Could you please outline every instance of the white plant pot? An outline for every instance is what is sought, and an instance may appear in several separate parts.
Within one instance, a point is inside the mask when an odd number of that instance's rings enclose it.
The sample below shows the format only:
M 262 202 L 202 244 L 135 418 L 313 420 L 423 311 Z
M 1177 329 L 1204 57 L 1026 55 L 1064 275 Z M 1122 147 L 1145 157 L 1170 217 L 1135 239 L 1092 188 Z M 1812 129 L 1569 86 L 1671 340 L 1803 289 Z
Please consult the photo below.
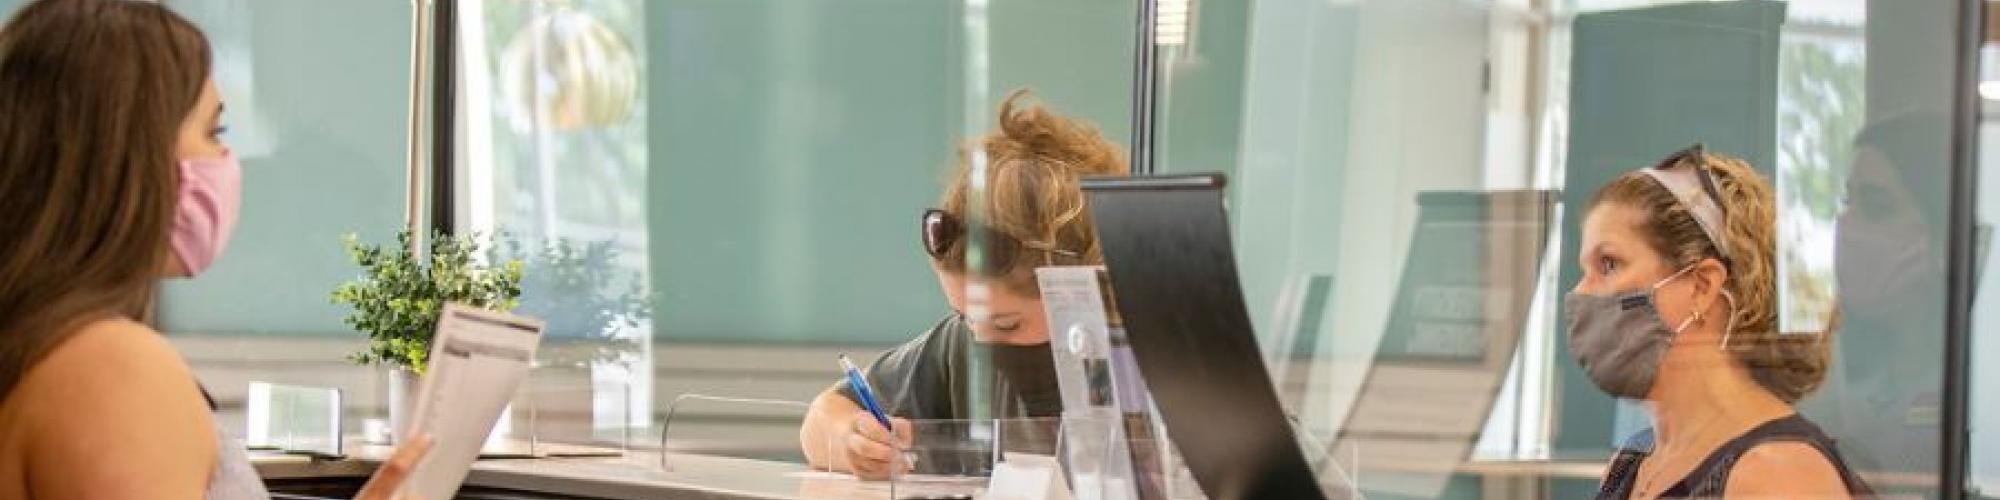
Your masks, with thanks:
M 389 371 L 388 403 L 390 430 L 390 445 L 402 440 L 401 433 L 405 431 L 410 418 L 415 411 L 416 401 L 422 378 L 407 367 L 392 367 Z

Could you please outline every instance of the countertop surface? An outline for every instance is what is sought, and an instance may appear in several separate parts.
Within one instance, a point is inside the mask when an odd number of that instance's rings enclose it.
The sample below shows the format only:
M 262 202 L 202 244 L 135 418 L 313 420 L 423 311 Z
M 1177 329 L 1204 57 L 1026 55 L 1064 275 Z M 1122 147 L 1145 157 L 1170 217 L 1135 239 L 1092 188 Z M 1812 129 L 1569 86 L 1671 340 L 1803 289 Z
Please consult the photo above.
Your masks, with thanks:
M 634 451 L 617 456 L 572 456 L 607 450 L 572 447 L 538 458 L 483 459 L 475 462 L 465 484 L 474 486 L 583 497 L 632 500 L 668 498 L 743 500 L 794 499 L 887 499 L 890 486 L 885 482 L 862 481 L 845 474 L 814 471 L 800 464 L 669 452 L 663 469 L 660 452 Z M 251 452 L 251 461 L 262 477 L 270 480 L 365 478 L 393 451 L 392 447 L 358 444 L 349 446 L 346 458 L 328 459 L 261 451 Z

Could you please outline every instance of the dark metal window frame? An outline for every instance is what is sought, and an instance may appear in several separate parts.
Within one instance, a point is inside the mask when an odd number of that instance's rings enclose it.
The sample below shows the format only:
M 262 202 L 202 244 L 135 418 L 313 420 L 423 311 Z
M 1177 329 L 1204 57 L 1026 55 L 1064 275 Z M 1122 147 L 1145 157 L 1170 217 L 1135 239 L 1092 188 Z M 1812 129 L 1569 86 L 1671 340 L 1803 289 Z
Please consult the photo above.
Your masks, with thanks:
M 1946 500 L 1967 498 L 1969 455 L 1970 358 L 1972 323 L 1972 293 L 1977 278 L 1971 271 L 1976 268 L 1976 213 L 1978 190 L 1978 122 L 1982 100 L 1977 91 L 1980 69 L 1979 50 L 1984 41 L 1986 0 L 1960 0 L 1954 41 L 1956 58 L 1953 84 L 1951 191 L 1949 206 L 1946 327 L 1943 357 L 1944 364 L 1940 448 L 1939 491 Z
M 432 16 L 432 86 L 430 132 L 431 159 L 430 163 L 429 223 L 432 233 L 455 234 L 455 212 L 456 194 L 455 190 L 457 111 L 456 105 L 459 64 L 457 64 L 458 0 L 435 0 Z
M 1158 108 L 1157 97 L 1159 74 L 1157 69 L 1158 53 L 1156 42 L 1158 0 L 1138 0 L 1137 18 L 1135 27 L 1132 126 L 1130 164 L 1133 175 L 1151 175 L 1156 173 L 1155 114 Z

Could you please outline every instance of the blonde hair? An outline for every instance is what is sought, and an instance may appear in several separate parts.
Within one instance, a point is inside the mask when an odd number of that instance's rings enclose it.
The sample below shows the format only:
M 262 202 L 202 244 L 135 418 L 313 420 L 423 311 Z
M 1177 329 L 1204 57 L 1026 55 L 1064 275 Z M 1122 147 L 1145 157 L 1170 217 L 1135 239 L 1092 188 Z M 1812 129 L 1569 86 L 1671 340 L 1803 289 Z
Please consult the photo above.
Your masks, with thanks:
M 1038 292 L 1032 268 L 1046 264 L 1084 265 L 1102 263 L 1102 255 L 1079 182 L 1084 177 L 1128 175 L 1129 169 L 1123 149 L 1106 140 L 1095 126 L 1056 114 L 1034 102 L 1028 89 L 1013 91 L 999 107 L 997 129 L 959 149 L 959 164 L 944 194 L 941 207 L 947 214 L 967 221 L 973 156 L 982 152 L 986 160 L 986 182 L 977 222 L 997 234 L 988 234 L 982 246 L 1015 245 L 1013 254 L 1021 256 L 999 268 L 980 269 L 981 276 L 996 279 L 1019 292 Z M 949 272 L 966 273 L 965 238 L 960 237 L 937 259 L 940 267 Z
M 1590 207 L 1614 203 L 1642 210 L 1648 217 L 1639 227 L 1653 249 L 1679 269 L 1709 257 L 1725 263 L 1729 272 L 1723 289 L 1734 298 L 1730 332 L 1724 332 L 1723 347 L 1742 363 L 1761 386 L 1786 402 L 1794 402 L 1816 389 L 1825 378 L 1831 354 L 1827 331 L 1803 336 L 1778 332 L 1778 300 L 1776 262 L 1776 198 L 1770 183 L 1742 159 L 1714 153 L 1694 153 L 1665 168 L 1689 166 L 1712 173 L 1725 215 L 1721 237 L 1729 246 L 1725 259 L 1685 205 L 1643 171 L 1628 172 L 1600 189 Z

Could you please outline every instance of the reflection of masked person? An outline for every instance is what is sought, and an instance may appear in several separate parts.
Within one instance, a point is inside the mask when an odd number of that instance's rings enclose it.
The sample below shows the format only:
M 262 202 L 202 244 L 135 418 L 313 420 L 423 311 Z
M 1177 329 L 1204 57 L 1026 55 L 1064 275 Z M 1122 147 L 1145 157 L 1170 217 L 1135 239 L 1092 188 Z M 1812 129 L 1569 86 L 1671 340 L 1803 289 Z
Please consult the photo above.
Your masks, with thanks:
M 1836 268 L 1842 320 L 1839 360 L 1831 378 L 1837 418 L 1828 419 L 1829 430 L 1853 446 L 1846 447 L 1862 467 L 1908 471 L 1929 471 L 1936 465 L 1938 403 L 1943 378 L 1937 360 L 1943 349 L 1944 272 L 1948 189 L 1949 142 L 1942 115 L 1911 115 L 1872 124 L 1857 137 L 1854 164 L 1849 176 L 1845 206 L 1837 222 Z
M 1918 305 L 1913 300 L 1926 298 L 1923 289 L 1934 284 L 1924 282 L 1941 274 L 1942 248 L 1934 234 L 1944 221 L 1931 219 L 1919 204 L 1942 202 L 1916 199 L 1908 183 L 1882 153 L 1874 149 L 1860 149 L 1849 181 L 1846 208 L 1838 219 L 1836 265 L 1840 280 L 1843 302 L 1866 308 L 1896 304 Z

